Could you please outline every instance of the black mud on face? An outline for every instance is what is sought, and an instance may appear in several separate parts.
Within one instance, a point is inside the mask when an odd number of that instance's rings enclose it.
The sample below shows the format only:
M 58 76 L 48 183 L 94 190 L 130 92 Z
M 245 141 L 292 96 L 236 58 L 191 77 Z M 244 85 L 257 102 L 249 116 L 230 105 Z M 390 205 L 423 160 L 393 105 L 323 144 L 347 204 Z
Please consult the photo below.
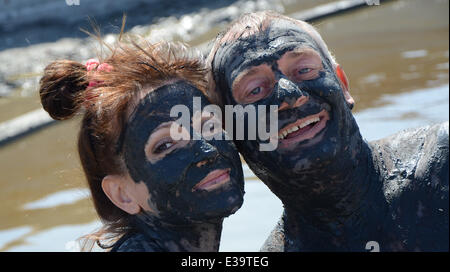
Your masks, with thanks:
M 232 142 L 226 141 L 206 140 L 200 136 L 200 140 L 193 140 L 193 134 L 198 132 L 193 129 L 191 122 L 190 133 L 191 139 L 188 144 L 171 152 L 153 163 L 148 160 L 145 153 L 145 146 L 151 134 L 161 123 L 175 121 L 180 117 L 170 117 L 170 109 L 176 105 L 186 105 L 189 109 L 192 117 L 193 111 L 193 96 L 201 97 L 202 106 L 210 104 L 203 94 L 193 86 L 185 82 L 179 82 L 172 84 L 166 85 L 150 93 L 143 98 L 132 115 L 127 125 L 123 145 L 123 155 L 131 177 L 136 182 L 143 182 L 147 185 L 150 195 L 150 207 L 156 207 L 158 220 L 169 222 L 173 224 L 185 224 L 223 218 L 234 212 L 242 205 L 243 197 L 243 176 L 241 164 L 238 154 Z M 192 191 L 192 188 L 213 170 L 230 168 L 230 182 L 224 186 L 210 192 L 204 191 Z M 197 166 L 198 162 L 202 162 L 201 167 Z
M 248 163 L 250 167 L 281 199 L 284 193 L 291 193 L 293 189 L 303 189 L 309 187 L 308 181 L 297 179 L 304 173 L 315 175 L 317 179 L 325 175 L 329 165 L 338 158 L 349 157 L 349 150 L 356 145 L 355 137 L 360 132 L 344 98 L 341 84 L 335 74 L 332 64 L 326 55 L 311 36 L 297 25 L 291 22 L 282 20 L 276 20 L 265 30 L 255 35 L 229 42 L 220 47 L 213 61 L 213 72 L 216 83 L 222 94 L 226 104 L 234 105 L 238 104 L 234 98 L 230 87 L 238 75 L 250 67 L 265 64 L 271 66 L 277 82 L 270 95 L 252 104 L 256 107 L 262 105 L 280 105 L 284 102 L 289 104 L 303 96 L 309 96 L 309 102 L 300 108 L 287 109 L 279 112 L 278 124 L 279 128 L 311 114 L 315 114 L 324 109 L 329 113 L 330 119 L 327 123 L 325 128 L 315 137 L 323 139 L 317 143 L 308 140 L 299 144 L 293 150 L 287 151 L 279 148 L 273 151 L 259 151 L 259 140 L 234 141 Z M 277 61 L 287 52 L 298 48 L 306 48 L 315 50 L 322 58 L 323 70 L 319 72 L 319 77 L 314 79 L 300 82 L 293 82 L 277 68 Z M 271 120 L 267 115 L 266 120 Z

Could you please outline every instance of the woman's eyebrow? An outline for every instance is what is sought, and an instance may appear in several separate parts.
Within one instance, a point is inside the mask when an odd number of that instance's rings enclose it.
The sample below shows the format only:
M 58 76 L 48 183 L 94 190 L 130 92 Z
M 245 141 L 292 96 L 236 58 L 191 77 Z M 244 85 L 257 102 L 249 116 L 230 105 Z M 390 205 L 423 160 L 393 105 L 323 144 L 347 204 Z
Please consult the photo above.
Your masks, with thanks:
M 152 132 L 152 133 L 157 131 L 163 128 L 166 128 L 171 126 L 173 122 L 169 121 L 171 122 L 165 122 L 158 125 Z
M 154 129 L 152 131 L 150 134 L 150 138 L 151 136 L 151 135 L 161 129 L 166 128 L 170 128 L 173 122 L 171 121 L 167 122 L 164 122 L 160 124 Z
M 158 131 L 158 130 L 170 127 L 171 126 L 173 122 L 169 121 L 170 122 L 164 122 L 158 125 L 150 134 L 145 144 L 145 150 L 147 150 L 148 147 L 152 140 L 152 138 L 157 137 L 153 135 Z M 153 157 L 153 159 L 148 156 L 146 151 L 146 158 L 153 164 L 164 157 L 163 155 L 162 157 L 155 159 Z

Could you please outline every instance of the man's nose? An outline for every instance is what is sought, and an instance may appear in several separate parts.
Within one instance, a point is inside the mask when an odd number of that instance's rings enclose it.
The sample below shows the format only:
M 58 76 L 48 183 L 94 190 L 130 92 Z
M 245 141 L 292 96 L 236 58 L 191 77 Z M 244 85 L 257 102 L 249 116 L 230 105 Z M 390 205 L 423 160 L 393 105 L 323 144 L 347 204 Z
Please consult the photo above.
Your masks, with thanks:
M 274 88 L 275 95 L 274 97 L 278 105 L 278 111 L 282 111 L 282 110 L 296 107 L 300 106 L 305 103 L 308 99 L 307 93 L 301 90 L 295 83 L 290 80 L 286 78 L 280 78 L 276 84 Z

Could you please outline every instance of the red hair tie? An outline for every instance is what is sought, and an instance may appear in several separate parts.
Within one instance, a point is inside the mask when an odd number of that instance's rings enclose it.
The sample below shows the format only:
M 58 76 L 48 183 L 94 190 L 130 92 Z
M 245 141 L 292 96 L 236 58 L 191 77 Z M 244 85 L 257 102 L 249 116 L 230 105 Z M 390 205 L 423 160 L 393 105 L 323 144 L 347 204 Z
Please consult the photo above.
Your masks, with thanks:
M 86 63 L 86 65 L 85 65 L 88 72 L 93 71 L 98 72 L 103 71 L 110 72 L 113 68 L 112 66 L 106 63 L 99 64 L 101 63 L 95 59 L 89 59 Z M 102 81 L 92 80 L 89 83 L 88 88 L 90 87 L 94 87 Z
M 108 72 L 112 71 L 113 67 L 109 64 L 105 63 L 100 64 L 98 60 L 94 59 L 89 59 L 85 65 L 88 73 L 89 72 L 94 71 L 94 76 L 93 76 L 95 79 L 95 74 L 98 72 L 104 71 Z M 103 82 L 101 81 L 95 80 L 91 80 L 88 85 L 87 90 L 91 89 L 98 85 L 99 84 Z M 86 94 L 86 98 L 84 98 L 88 101 L 94 98 L 97 95 L 95 95 L 88 91 Z

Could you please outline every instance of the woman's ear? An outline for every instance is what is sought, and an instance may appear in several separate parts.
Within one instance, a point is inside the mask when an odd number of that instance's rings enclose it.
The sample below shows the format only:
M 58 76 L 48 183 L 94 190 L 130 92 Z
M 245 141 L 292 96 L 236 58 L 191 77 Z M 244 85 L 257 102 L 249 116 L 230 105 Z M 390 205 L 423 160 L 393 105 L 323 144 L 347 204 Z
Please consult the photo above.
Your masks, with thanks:
M 125 176 L 117 175 L 108 175 L 102 179 L 102 188 L 104 192 L 113 203 L 118 207 L 126 212 L 130 214 L 135 214 L 139 213 L 141 208 L 135 196 L 132 195 L 134 182 L 129 178 Z
M 336 66 L 336 74 L 339 79 L 340 80 L 343 91 L 344 96 L 347 103 L 352 110 L 353 107 L 355 102 L 349 91 L 349 86 L 348 79 L 344 71 L 340 65 L 338 63 Z

